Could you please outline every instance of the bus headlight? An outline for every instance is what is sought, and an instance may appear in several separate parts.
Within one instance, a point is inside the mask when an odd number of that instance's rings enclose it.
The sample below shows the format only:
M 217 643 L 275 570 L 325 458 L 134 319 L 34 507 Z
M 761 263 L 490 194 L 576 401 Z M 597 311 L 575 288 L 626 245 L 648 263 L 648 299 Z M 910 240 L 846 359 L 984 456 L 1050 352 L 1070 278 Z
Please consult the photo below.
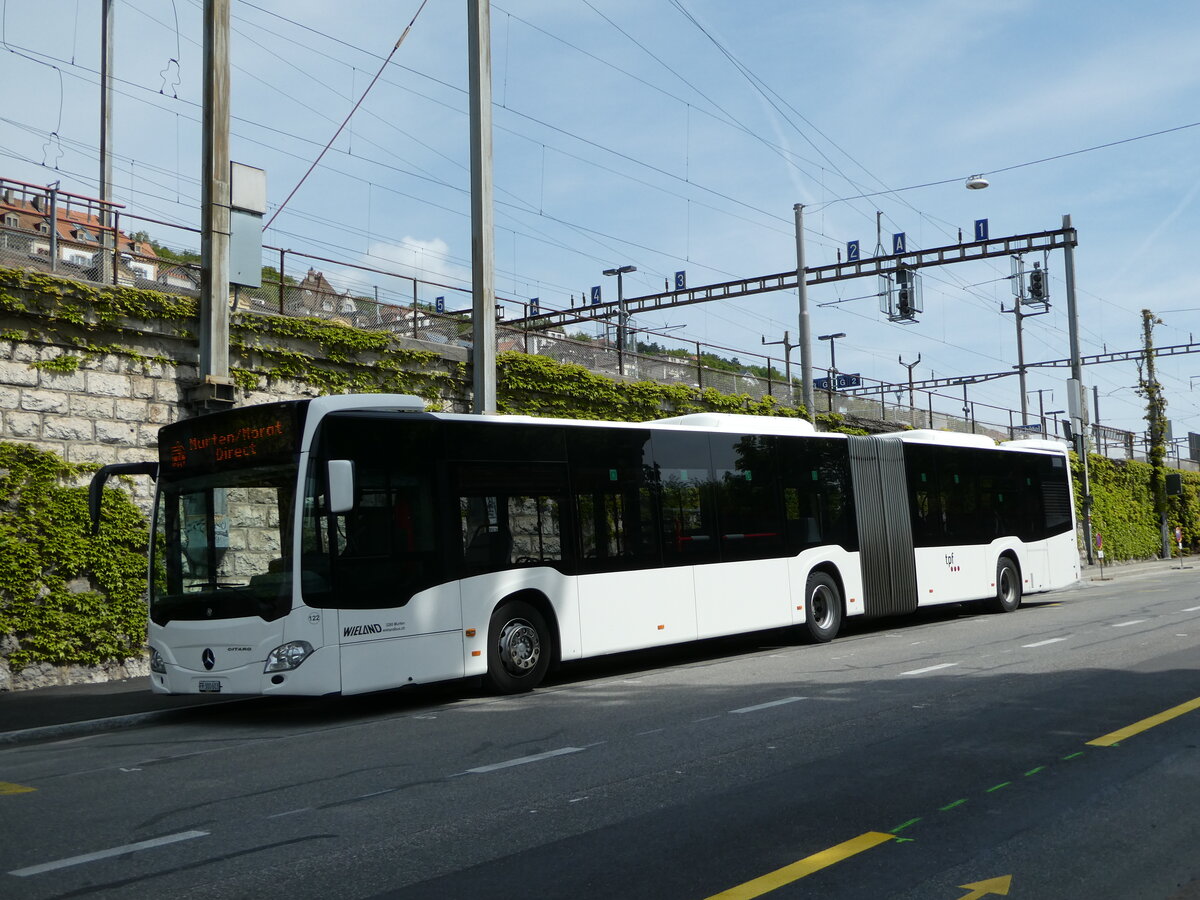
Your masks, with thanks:
M 292 670 L 300 666 L 310 654 L 314 652 L 312 645 L 306 641 L 293 641 L 282 645 L 272 650 L 268 655 L 264 668 L 264 673 L 268 673 Z
M 151 647 L 149 667 L 151 672 L 158 674 L 166 674 L 166 669 L 165 661 L 157 649 Z

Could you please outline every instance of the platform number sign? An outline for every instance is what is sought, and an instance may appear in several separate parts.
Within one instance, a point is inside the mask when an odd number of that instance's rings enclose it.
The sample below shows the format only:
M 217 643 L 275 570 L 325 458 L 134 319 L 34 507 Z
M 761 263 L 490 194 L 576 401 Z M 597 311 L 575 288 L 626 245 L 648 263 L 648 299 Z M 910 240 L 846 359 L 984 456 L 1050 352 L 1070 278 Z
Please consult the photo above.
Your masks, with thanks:
M 445 312 L 445 300 L 444 296 L 438 296 L 435 300 L 435 312 L 441 314 Z
M 529 315 L 539 315 L 540 306 L 538 297 L 532 297 L 529 302 Z
M 893 234 L 893 247 L 892 251 L 894 255 L 898 255 L 906 253 L 906 233 L 902 232 Z
M 856 240 L 847 242 L 846 248 L 847 252 L 847 262 L 858 262 L 860 259 L 860 245 L 858 240 Z
M 590 293 L 590 299 L 591 305 L 598 305 L 601 301 L 601 287 L 598 285 L 592 287 Z
M 686 271 L 676 271 L 674 279 L 674 289 L 677 291 L 681 291 L 686 289 Z
M 974 221 L 975 241 L 986 241 L 989 239 L 988 232 L 988 219 L 980 219 Z

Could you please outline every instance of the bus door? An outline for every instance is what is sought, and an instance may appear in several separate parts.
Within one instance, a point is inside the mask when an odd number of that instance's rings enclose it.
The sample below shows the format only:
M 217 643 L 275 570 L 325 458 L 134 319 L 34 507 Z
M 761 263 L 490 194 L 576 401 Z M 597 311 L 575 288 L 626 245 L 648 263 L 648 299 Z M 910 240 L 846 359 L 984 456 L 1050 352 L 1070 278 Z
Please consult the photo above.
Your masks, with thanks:
M 686 459 L 662 460 L 657 454 L 661 438 L 647 429 L 582 429 L 568 436 L 574 505 L 578 513 L 579 555 L 577 563 L 582 653 L 594 655 L 693 639 L 696 635 L 693 573 L 688 563 L 714 545 L 700 526 L 699 485 L 707 481 L 709 470 L 706 442 L 702 461 L 690 467 Z M 664 479 L 672 487 L 664 495 Z M 668 466 L 665 474 L 658 463 Z
M 780 489 L 775 438 L 755 435 L 710 434 L 720 565 L 705 567 L 696 571 L 696 600 L 698 635 L 704 637 L 791 625 L 793 621 L 783 497 Z

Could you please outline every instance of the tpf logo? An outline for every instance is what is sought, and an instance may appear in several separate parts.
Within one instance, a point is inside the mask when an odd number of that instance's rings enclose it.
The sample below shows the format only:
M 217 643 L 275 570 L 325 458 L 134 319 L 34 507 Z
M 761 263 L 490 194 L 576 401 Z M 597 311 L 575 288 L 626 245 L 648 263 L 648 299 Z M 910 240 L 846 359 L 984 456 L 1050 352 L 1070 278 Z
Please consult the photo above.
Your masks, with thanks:
M 206 670 L 212 670 L 215 664 L 215 655 L 211 648 L 206 648 L 202 654 L 202 662 Z

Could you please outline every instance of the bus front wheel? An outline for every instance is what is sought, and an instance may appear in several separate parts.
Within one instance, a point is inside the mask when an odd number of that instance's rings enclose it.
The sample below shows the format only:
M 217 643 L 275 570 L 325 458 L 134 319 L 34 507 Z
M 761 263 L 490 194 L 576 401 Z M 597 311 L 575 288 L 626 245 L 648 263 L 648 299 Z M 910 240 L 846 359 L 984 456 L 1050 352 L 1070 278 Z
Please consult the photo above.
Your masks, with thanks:
M 488 657 L 488 682 L 497 693 L 512 694 L 530 690 L 540 684 L 548 669 L 552 654 L 551 638 L 544 617 L 533 605 L 515 599 L 499 606 L 492 614 L 489 626 Z
M 830 575 L 824 572 L 817 571 L 810 574 L 807 581 L 805 593 L 805 622 L 799 627 L 802 639 L 810 643 L 823 643 L 832 640 L 840 630 L 843 612 L 841 596 L 837 583 Z
M 996 582 L 996 595 L 990 602 L 989 606 L 992 611 L 998 613 L 1005 613 L 1015 611 L 1021 605 L 1022 597 L 1022 587 L 1020 575 L 1014 562 L 1008 557 L 1001 557 L 997 563 Z

